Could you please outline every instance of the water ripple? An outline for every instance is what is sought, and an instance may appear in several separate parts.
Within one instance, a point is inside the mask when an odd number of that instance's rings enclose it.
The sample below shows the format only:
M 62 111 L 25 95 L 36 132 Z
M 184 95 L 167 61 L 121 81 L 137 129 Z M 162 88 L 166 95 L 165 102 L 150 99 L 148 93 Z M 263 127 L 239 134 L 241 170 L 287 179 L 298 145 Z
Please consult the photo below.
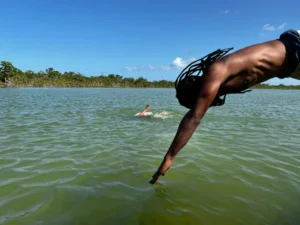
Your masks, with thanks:
M 249 224 L 249 217 L 252 224 L 294 224 L 299 221 L 300 175 L 299 133 L 300 91 L 276 91 L 256 90 L 246 95 L 231 95 L 224 106 L 210 109 L 191 139 L 175 159 L 171 169 L 153 186 L 148 183 L 152 175 L 156 171 L 176 132 L 180 121 L 186 110 L 179 106 L 174 96 L 174 90 L 164 89 L 0 89 L 1 100 L 0 105 L 0 124 L 2 131 L 0 138 L 0 224 L 185 224 Z M 142 118 L 134 116 L 144 108 L 145 104 L 151 104 L 152 117 Z

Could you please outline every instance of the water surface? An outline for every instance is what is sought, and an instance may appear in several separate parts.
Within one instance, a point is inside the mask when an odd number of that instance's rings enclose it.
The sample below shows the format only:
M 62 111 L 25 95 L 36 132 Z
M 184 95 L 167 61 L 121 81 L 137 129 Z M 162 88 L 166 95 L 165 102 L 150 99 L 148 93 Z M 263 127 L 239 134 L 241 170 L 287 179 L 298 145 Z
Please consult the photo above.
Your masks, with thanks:
M 210 109 L 186 147 L 180 152 L 166 176 L 159 179 L 158 183 L 152 186 L 148 182 L 157 169 L 175 134 L 182 117 L 187 110 L 179 105 L 175 98 L 174 89 L 0 89 L 0 224 L 43 224 L 47 225 L 126 224 L 157 225 L 162 224 L 233 225 L 237 224 L 264 225 L 300 224 L 300 135 L 300 91 L 286 90 L 256 90 L 245 94 L 228 96 L 225 106 Z M 142 118 L 134 116 L 145 108 L 148 103 L 153 116 Z

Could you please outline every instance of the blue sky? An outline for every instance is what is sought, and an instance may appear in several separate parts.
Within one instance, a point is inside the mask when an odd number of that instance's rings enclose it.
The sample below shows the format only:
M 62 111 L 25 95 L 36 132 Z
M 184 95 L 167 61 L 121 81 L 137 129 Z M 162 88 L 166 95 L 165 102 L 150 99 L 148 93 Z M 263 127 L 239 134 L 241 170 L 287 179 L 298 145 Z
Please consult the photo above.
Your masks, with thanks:
M 284 1 L 267 0 L 263 1 L 254 0 L 250 1 L 210 1 L 188 0 L 183 1 L 169 0 L 153 0 L 149 1 L 141 0 L 84 0 L 53 0 L 49 1 L 37 0 L 10 0 L 1 2 L 0 25 L 0 60 L 11 61 L 17 67 L 23 70 L 39 71 L 51 67 L 62 72 L 67 71 L 80 72 L 87 76 L 114 73 L 126 77 L 144 77 L 150 80 L 175 80 L 183 67 L 193 59 L 197 59 L 219 48 L 234 47 L 234 50 L 256 43 L 276 38 L 286 29 L 300 29 L 299 9 L 300 0 Z M 279 80 L 274 78 L 270 83 L 299 84 L 300 83 L 292 79 Z

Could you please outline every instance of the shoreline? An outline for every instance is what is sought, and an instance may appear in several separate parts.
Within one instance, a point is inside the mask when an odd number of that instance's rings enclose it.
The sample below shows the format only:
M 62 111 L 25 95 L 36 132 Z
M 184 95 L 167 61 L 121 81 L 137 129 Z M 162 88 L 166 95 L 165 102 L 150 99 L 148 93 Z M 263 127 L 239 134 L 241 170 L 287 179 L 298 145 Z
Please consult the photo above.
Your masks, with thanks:
M 160 80 L 154 80 L 150 81 L 141 76 L 135 78 L 131 77 L 124 77 L 118 74 L 113 74 L 93 76 L 86 76 L 80 73 L 76 73 L 71 71 L 67 72 L 60 72 L 52 68 L 48 68 L 44 71 L 35 72 L 30 70 L 23 71 L 13 66 L 12 62 L 4 61 L 0 61 L 0 88 L 134 88 L 138 89 L 157 88 L 175 88 L 174 81 L 164 79 Z M 288 90 L 300 90 L 300 85 L 285 85 L 281 84 L 277 85 L 262 84 L 258 84 L 247 89 L 265 89 Z

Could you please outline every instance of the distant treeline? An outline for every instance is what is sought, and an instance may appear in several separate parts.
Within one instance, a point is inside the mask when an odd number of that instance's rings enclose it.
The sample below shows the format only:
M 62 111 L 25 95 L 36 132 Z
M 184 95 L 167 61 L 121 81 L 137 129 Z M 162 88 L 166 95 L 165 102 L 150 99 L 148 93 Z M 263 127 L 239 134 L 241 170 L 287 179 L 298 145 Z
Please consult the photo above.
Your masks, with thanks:
M 106 76 L 102 75 L 98 76 L 93 76 L 87 77 L 80 73 L 70 72 L 66 72 L 62 73 L 52 68 L 49 68 L 44 71 L 34 72 L 30 70 L 24 71 L 24 72 L 17 68 L 13 66 L 12 62 L 2 61 L 0 64 L 0 81 L 3 87 L 101 87 L 106 88 L 110 87 L 123 88 L 170 88 L 174 87 L 174 82 L 165 80 L 155 81 L 149 81 L 142 77 L 136 79 L 132 78 L 126 78 L 121 76 L 117 74 L 110 74 Z
M 288 89 L 293 90 L 291 89 L 296 89 L 300 90 L 300 85 L 282 85 L 284 84 L 276 85 L 263 84 L 260 84 L 256 85 L 250 88 L 255 89 Z
M 62 73 L 53 69 L 54 68 L 49 68 L 44 71 L 34 72 L 30 70 L 23 71 L 13 66 L 12 62 L 1 61 L 0 66 L 0 87 L 87 87 L 118 88 L 174 88 L 174 81 L 163 80 L 155 81 L 149 81 L 142 77 L 136 79 L 132 78 L 125 78 L 117 74 L 110 74 L 106 76 L 102 75 L 98 76 L 93 76 L 87 77 L 80 73 L 70 72 L 66 72 Z M 252 88 L 271 89 L 300 89 L 300 86 L 290 86 L 280 85 L 276 86 L 265 84 L 259 84 Z

